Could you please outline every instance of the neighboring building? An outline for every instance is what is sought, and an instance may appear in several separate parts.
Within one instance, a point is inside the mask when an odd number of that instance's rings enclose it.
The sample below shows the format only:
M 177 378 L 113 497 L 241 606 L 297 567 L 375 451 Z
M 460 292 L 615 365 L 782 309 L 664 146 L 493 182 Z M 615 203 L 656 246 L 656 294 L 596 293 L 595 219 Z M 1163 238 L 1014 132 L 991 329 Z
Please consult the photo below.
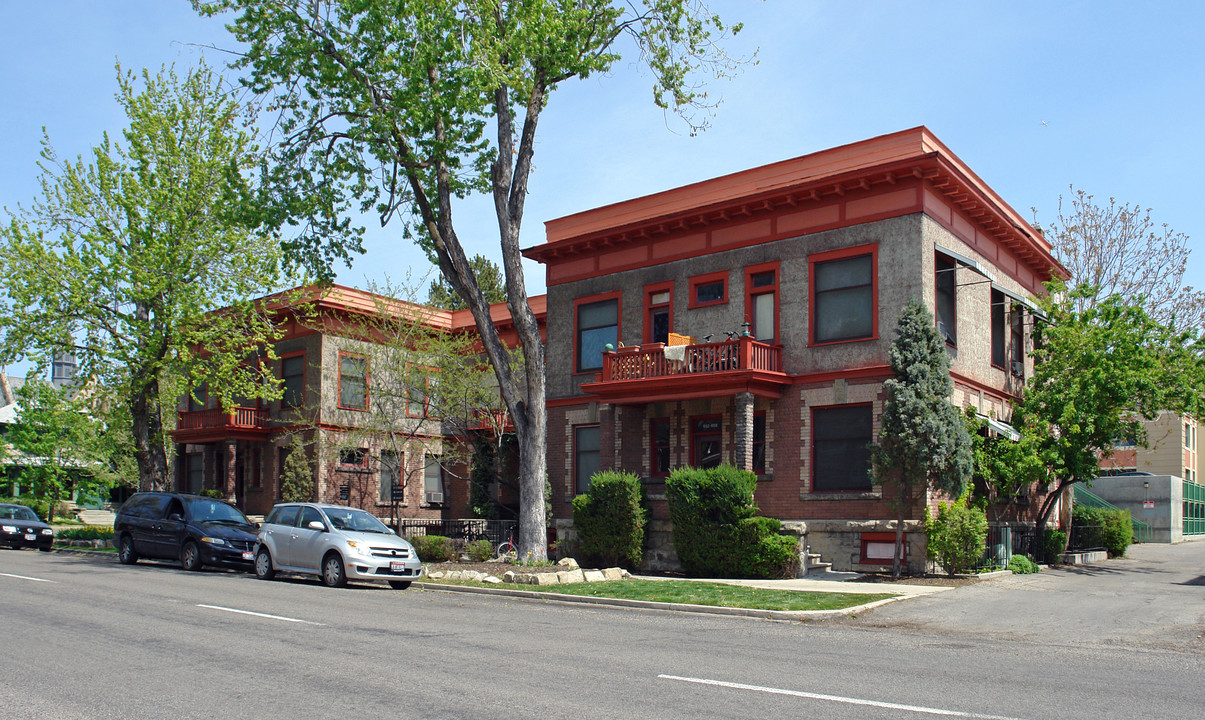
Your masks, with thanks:
M 1157 418 L 1143 423 L 1147 436 L 1146 448 L 1139 445 L 1134 439 L 1124 440 L 1115 448 L 1111 456 L 1101 461 L 1101 469 L 1106 474 L 1116 474 L 1135 471 L 1161 475 L 1175 476 L 1196 484 L 1200 478 L 1200 457 L 1197 451 L 1197 435 L 1200 423 L 1190 417 L 1171 412 L 1161 412 Z
M 232 408 L 222 408 L 200 388 L 181 402 L 173 438 L 176 444 L 176 488 L 189 492 L 217 488 L 250 514 L 265 514 L 280 497 L 280 474 L 295 434 L 303 439 L 315 479 L 318 501 L 355 505 L 387 518 L 395 509 L 391 489 L 395 482 L 404 488 L 398 511 L 403 518 L 468 518 L 468 468 L 459 467 L 450 475 L 443 457 L 448 439 L 440 419 L 425 415 L 425 399 L 415 396 L 416 412 L 399 420 L 406 440 L 402 449 L 390 449 L 369 431 L 371 411 L 380 400 L 373 391 L 387 380 L 373 364 L 374 344 L 365 331 L 386 306 L 390 312 L 417 314 L 428 327 L 452 333 L 476 331 L 470 311 L 445 311 L 397 301 L 348 287 L 298 288 L 259 300 L 276 317 L 284 335 L 272 344 L 277 358 L 270 370 L 282 382 L 283 398 L 272 402 L 249 401 Z M 518 342 L 505 303 L 490 308 L 504 341 L 513 348 Z M 543 296 L 529 299 L 541 325 L 544 320 Z M 497 497 L 504 507 L 511 498 Z
M 884 402 L 883 383 L 890 375 L 888 352 L 900 308 L 911 298 L 920 298 L 933 312 L 951 355 L 956 405 L 973 407 L 1006 432 L 1012 404 L 1032 370 L 1033 300 L 1048 279 L 1067 276 L 1044 237 L 923 126 L 548 221 L 546 242 L 523 252 L 547 266 L 548 466 L 556 518 L 571 517 L 570 498 L 586 489 L 591 473 L 608 467 L 632 471 L 644 477 L 654 513 L 650 566 L 673 566 L 663 482 L 673 467 L 730 463 L 759 473 L 756 502 L 764 515 L 806 523 L 808 545 L 838 570 L 878 570 L 890 563 L 894 489 L 872 484 L 867 445 L 875 439 Z M 930 492 L 908 501 L 909 564 L 918 569 L 925 560 L 918 518 L 938 497 Z M 1028 505 L 1015 520 L 1031 520 L 1036 507 Z

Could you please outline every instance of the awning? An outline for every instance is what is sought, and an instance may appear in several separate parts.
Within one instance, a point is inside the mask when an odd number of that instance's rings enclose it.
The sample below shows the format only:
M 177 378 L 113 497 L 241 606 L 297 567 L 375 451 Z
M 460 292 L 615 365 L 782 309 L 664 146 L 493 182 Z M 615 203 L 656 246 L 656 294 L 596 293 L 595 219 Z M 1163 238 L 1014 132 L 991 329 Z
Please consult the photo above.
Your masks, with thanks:
M 1019 441 L 1021 437 L 1020 432 L 1008 424 L 985 415 L 977 413 L 977 416 L 988 424 L 990 428 L 1014 442 Z
M 939 253 L 945 255 L 954 260 L 959 264 L 990 280 L 994 283 L 996 279 L 994 275 L 989 271 L 978 261 L 939 245 L 935 245 L 935 250 Z
M 1047 315 L 1034 302 L 993 282 L 992 288 L 1009 298 L 1025 307 L 1035 316 L 1044 321 L 1049 322 Z

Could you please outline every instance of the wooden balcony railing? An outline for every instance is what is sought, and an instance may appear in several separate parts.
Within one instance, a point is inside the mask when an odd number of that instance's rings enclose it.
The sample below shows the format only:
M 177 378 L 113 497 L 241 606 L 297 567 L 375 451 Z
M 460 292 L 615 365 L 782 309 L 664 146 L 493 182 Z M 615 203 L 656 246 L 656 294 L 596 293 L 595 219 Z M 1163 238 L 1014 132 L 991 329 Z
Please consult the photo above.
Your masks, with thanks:
M 667 357 L 666 348 L 660 342 L 603 353 L 603 367 L 601 381 L 606 382 L 696 374 L 706 374 L 750 370 L 782 372 L 781 346 L 768 345 L 746 336 L 734 340 L 685 346 L 681 359 L 671 359 L 675 351 L 671 348 L 671 355 Z
M 197 411 L 178 411 L 177 430 L 192 430 L 234 428 L 267 428 L 268 414 L 267 409 L 260 408 L 236 407 L 227 409 L 209 409 Z

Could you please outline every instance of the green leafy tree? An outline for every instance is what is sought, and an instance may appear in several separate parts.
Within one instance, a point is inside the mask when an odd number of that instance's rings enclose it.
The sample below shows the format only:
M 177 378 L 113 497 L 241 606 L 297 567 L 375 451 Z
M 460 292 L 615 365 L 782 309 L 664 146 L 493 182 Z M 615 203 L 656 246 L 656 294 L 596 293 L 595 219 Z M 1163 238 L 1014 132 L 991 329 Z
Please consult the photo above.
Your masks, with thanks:
M 964 419 L 973 444 L 973 478 L 976 501 L 982 501 L 997 521 L 1003 520 L 1010 508 L 1045 482 L 1047 475 L 1046 467 L 1041 463 L 1032 436 L 1023 434 L 1018 441 L 1001 435 L 990 435 L 985 432 L 987 423 L 978 416 L 973 407 L 966 407 Z
M 1042 502 L 1037 523 L 1037 537 L 1043 537 L 1044 528 L 1064 491 L 1078 482 L 1089 482 L 1099 475 L 1100 460 L 1110 457 L 1118 437 L 1134 437 L 1145 443 L 1142 421 L 1153 419 L 1163 409 L 1200 417 L 1205 381 L 1205 345 L 1195 330 L 1178 331 L 1152 319 L 1143 307 L 1115 294 L 1090 304 L 1081 305 L 1082 295 L 1095 293 L 1095 287 L 1081 287 L 1067 293 L 1055 285 L 1049 296 L 1041 299 L 1050 322 L 1039 327 L 1039 341 L 1035 343 L 1035 370 L 1014 413 L 1013 422 L 1045 472 L 1042 485 L 1050 490 Z
M 109 390 L 121 400 L 97 411 L 129 421 L 142 489 L 163 489 L 171 482 L 163 432 L 176 398 L 188 387 L 204 381 L 223 405 L 230 406 L 235 397 L 270 396 L 275 388 L 259 363 L 246 363 L 248 348 L 266 347 L 275 330 L 245 299 L 259 295 L 282 282 L 279 242 L 259 230 L 248 173 L 260 163 L 244 109 L 221 89 L 221 80 L 203 65 L 180 79 L 172 69 L 139 77 L 118 70 L 119 99 L 129 120 L 122 145 L 105 136 L 88 161 L 61 162 L 47 138 L 43 143 L 40 195 L 28 209 L 20 208 L 0 230 L 0 361 L 74 350 L 82 379 Z
M 505 302 L 506 296 L 502 271 L 495 263 L 485 256 L 478 254 L 469 259 L 469 264 L 473 271 L 486 302 L 492 304 Z M 431 281 L 426 304 L 446 310 L 458 310 L 465 309 L 469 306 L 457 292 L 454 286 L 441 276 Z
M 885 382 L 886 398 L 878 441 L 870 447 L 873 471 L 880 484 L 895 484 L 897 491 L 894 503 L 897 513 L 893 576 L 900 577 L 904 521 L 909 504 L 917 502 L 917 495 L 933 487 L 954 497 L 961 495 L 973 470 L 972 442 L 957 408 L 950 402 L 953 386 L 945 344 L 936 329 L 932 314 L 918 301 L 912 300 L 903 308 L 897 326 L 897 335 L 889 351 L 890 365 L 895 376 Z
M 271 194 L 281 220 L 294 217 L 312 230 L 291 247 L 295 255 L 330 273 L 326 263 L 359 252 L 362 229 L 351 227 L 346 210 L 376 211 L 384 224 L 402 213 L 406 235 L 417 229 L 418 240 L 471 311 L 518 441 L 521 485 L 519 547 L 524 558 L 546 559 L 543 489 L 546 472 L 545 362 L 539 329 L 526 292 L 519 241 L 539 122 L 556 88 L 568 80 L 608 72 L 620 59 L 619 42 L 627 38 L 654 75 L 653 101 L 686 117 L 693 130 L 706 122 L 707 100 L 696 79 L 703 73 L 724 73 L 736 66 L 718 47 L 727 30 L 719 18 L 696 0 L 441 0 L 411 2 L 314 0 L 192 0 L 204 14 L 238 13 L 229 27 L 244 47 L 235 66 L 248 71 L 247 84 L 281 110 L 279 147 Z M 524 352 L 521 373 L 515 374 L 508 351 L 490 317 L 489 303 L 455 230 L 453 203 L 474 192 L 488 193 L 494 199 L 508 307 Z
M 313 470 L 307 455 L 306 446 L 299 435 L 294 435 L 281 473 L 280 484 L 280 497 L 282 502 L 307 502 L 313 500 L 314 488 L 314 481 Z
M 951 577 L 972 568 L 985 551 L 988 525 L 985 513 L 978 508 L 970 505 L 970 493 L 964 493 L 950 504 L 939 502 L 937 513 L 931 516 L 927 507 L 924 516 L 928 552 L 929 556 L 938 562 Z

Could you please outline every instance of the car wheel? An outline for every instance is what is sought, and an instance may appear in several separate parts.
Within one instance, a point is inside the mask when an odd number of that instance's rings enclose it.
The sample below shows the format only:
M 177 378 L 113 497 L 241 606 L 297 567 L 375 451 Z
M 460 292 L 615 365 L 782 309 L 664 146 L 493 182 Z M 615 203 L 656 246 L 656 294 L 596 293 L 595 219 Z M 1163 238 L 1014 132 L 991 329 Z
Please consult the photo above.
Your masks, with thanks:
M 390 587 L 397 590 L 402 590 L 406 589 L 411 586 L 411 581 L 402 581 L 391 580 L 389 583 Z
M 338 553 L 332 552 L 324 558 L 322 566 L 322 582 L 329 587 L 342 587 L 346 585 L 347 579 L 343 564 L 342 558 Z
M 269 552 L 265 549 L 260 549 L 256 556 L 254 569 L 257 577 L 262 580 L 269 580 L 273 579 L 275 572 Z
M 138 559 L 138 555 L 134 548 L 131 536 L 126 535 L 120 538 L 118 556 L 120 562 L 124 564 L 132 564 L 136 563 Z
M 183 569 L 190 572 L 200 570 L 202 566 L 199 549 L 195 542 L 189 541 L 184 544 L 181 553 L 181 560 Z

